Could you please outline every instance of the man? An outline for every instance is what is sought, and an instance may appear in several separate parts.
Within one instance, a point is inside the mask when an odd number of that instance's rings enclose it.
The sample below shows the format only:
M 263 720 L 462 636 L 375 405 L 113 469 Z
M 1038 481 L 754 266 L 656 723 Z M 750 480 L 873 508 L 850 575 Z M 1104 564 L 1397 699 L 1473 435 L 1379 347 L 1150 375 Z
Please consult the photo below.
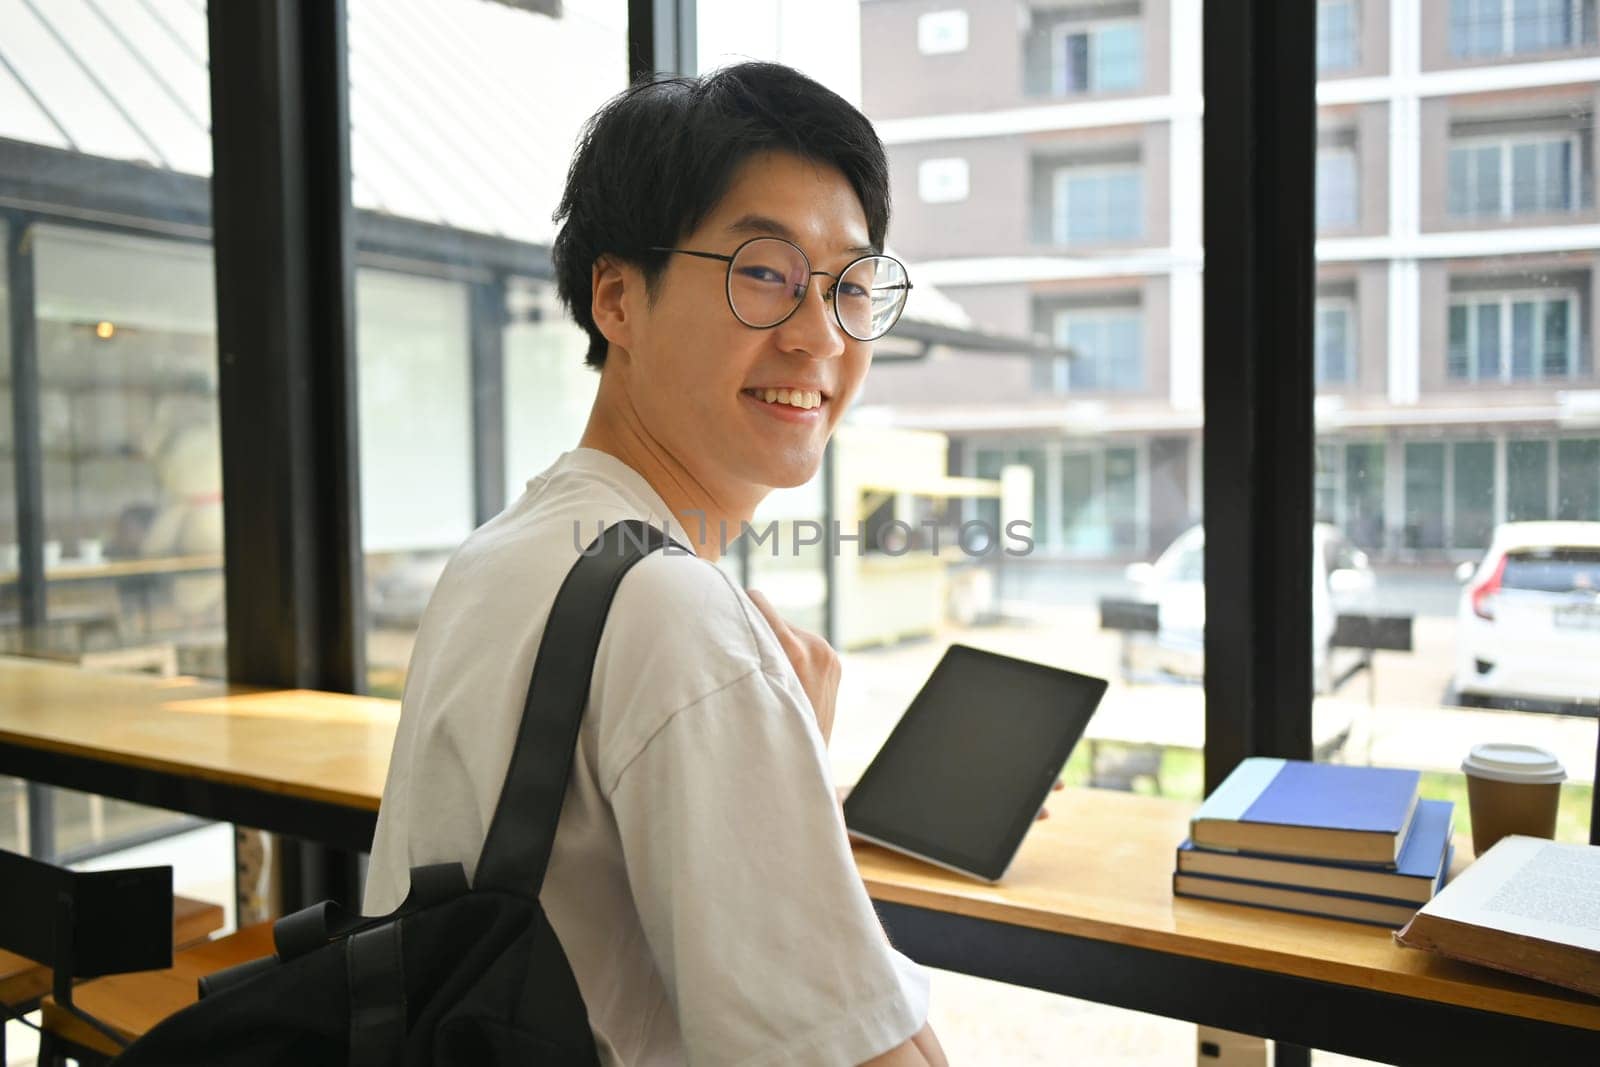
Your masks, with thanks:
M 759 594 L 740 591 L 713 562 L 771 489 L 806 483 L 818 470 L 828 438 L 864 380 L 874 338 L 898 317 L 909 284 L 899 263 L 881 257 L 889 212 L 885 154 L 867 119 L 835 94 L 784 66 L 749 63 L 704 77 L 633 87 L 590 120 L 568 176 L 554 252 L 561 296 L 590 339 L 587 361 L 601 372 L 596 401 L 579 445 L 530 482 L 524 495 L 469 538 L 445 569 L 419 628 L 369 870 L 366 912 L 390 911 L 403 898 L 411 865 L 461 860 L 471 873 L 502 783 L 536 652 L 557 587 L 598 528 L 630 517 L 650 520 L 691 551 L 650 555 L 620 585 L 603 637 L 541 902 L 572 964 L 605 1063 L 944 1064 L 944 1055 L 927 1022 L 928 977 L 888 944 L 853 865 L 826 758 L 840 664 L 823 639 L 785 624 Z

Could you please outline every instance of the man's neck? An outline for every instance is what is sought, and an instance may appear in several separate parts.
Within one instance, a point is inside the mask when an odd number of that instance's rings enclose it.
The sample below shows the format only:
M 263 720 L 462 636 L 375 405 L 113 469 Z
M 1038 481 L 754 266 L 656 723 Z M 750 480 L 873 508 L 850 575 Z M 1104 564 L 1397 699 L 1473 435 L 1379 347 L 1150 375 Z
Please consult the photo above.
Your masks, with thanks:
M 660 442 L 649 436 L 632 412 L 619 413 L 610 405 L 597 402 L 578 445 L 606 453 L 621 461 L 643 477 L 682 526 L 697 556 L 715 562 L 752 516 L 758 499 L 737 503 L 719 500 L 717 494 L 671 454 Z

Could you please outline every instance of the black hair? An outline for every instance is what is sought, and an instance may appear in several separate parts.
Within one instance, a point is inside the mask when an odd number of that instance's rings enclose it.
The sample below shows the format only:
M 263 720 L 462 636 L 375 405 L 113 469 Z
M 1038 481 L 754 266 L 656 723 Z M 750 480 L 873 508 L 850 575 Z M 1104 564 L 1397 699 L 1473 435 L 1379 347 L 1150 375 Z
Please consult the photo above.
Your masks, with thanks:
M 871 246 L 882 252 L 890 211 L 887 163 L 883 147 L 869 120 L 845 99 L 793 68 L 766 62 L 746 62 L 702 76 L 639 82 L 610 100 L 584 125 L 554 220 L 561 225 L 551 253 L 560 297 L 590 340 L 585 363 L 601 368 L 609 345 L 592 318 L 592 268 L 599 256 L 610 255 L 640 267 L 651 300 L 669 254 L 649 251 L 651 246 L 673 246 L 700 225 L 725 194 L 739 165 L 754 154 L 780 149 L 838 169 L 850 183 L 863 207 Z

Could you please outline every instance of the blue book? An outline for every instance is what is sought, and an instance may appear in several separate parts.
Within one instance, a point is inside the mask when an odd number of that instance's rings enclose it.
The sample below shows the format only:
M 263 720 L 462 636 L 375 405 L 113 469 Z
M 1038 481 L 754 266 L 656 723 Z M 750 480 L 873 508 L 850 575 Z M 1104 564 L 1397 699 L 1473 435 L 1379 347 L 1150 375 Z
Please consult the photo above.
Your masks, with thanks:
M 1400 901 L 1355 894 L 1316 891 L 1294 887 L 1174 872 L 1174 895 L 1221 901 L 1301 914 L 1361 922 L 1396 929 L 1408 923 L 1417 912 L 1418 904 L 1412 901 Z M 1441 860 L 1441 875 L 1448 868 L 1454 848 L 1447 848 Z
M 1177 851 L 1177 872 L 1324 892 L 1341 893 L 1418 904 L 1426 903 L 1438 892 L 1445 875 L 1454 826 L 1453 802 L 1423 799 L 1419 803 L 1410 831 L 1407 835 L 1394 871 L 1364 865 L 1291 858 L 1243 852 L 1214 851 L 1195 847 L 1192 841 L 1185 841 Z
M 1419 771 L 1363 767 L 1255 757 L 1243 760 L 1203 804 L 1191 822 L 1191 838 L 1198 847 L 1380 866 L 1394 869 L 1417 806 Z

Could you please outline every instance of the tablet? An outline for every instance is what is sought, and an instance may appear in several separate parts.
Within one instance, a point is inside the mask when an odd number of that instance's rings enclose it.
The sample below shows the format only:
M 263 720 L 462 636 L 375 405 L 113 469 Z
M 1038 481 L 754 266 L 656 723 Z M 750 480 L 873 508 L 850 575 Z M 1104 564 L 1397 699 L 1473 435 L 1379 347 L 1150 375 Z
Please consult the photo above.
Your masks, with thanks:
M 845 823 L 854 836 L 988 882 L 1002 878 L 1108 686 L 1105 680 L 957 644 L 948 650 L 844 802 Z

